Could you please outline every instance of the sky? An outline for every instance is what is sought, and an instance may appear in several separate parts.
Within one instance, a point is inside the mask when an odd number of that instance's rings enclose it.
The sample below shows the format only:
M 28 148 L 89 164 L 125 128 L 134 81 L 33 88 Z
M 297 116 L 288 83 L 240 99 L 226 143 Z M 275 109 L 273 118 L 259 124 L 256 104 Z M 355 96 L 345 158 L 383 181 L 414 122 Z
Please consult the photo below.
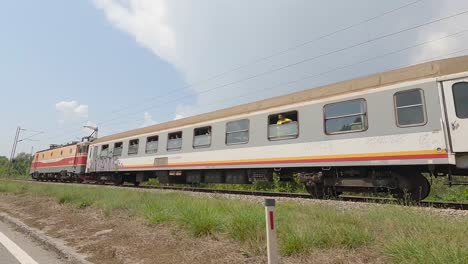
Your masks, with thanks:
M 92 132 L 83 125 L 98 126 L 100 136 L 172 120 L 258 100 L 432 60 L 468 54 L 468 0 L 403 0 L 385 1 L 363 0 L 346 1 L 336 0 L 321 1 L 315 0 L 218 0 L 95 0 L 73 1 L 48 0 L 38 1 L 2 1 L 0 11 L 0 155 L 9 156 L 17 126 L 22 128 L 20 139 L 32 137 L 19 143 L 17 152 L 28 152 L 45 148 L 50 144 L 61 144 L 76 140 Z M 35 136 L 35 130 L 44 132 Z

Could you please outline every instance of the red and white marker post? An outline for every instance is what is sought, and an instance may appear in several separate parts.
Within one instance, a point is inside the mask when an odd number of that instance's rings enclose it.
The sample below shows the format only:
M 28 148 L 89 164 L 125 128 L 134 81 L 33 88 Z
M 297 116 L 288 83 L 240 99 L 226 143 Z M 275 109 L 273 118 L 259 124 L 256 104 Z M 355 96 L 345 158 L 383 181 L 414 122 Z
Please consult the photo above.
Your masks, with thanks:
M 267 241 L 267 247 L 268 263 L 271 264 L 275 264 L 279 263 L 279 260 L 277 250 L 276 232 L 275 217 L 275 200 L 273 199 L 265 199 L 265 211 L 266 219 Z

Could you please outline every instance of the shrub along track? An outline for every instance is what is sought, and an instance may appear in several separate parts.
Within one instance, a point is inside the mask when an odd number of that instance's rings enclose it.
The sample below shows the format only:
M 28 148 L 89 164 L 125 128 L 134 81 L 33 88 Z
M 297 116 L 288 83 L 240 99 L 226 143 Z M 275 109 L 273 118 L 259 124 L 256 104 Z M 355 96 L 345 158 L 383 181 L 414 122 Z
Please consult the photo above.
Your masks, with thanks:
M 234 190 L 217 189 L 194 187 L 168 186 L 144 186 L 122 185 L 121 187 L 133 189 L 151 189 L 168 190 L 190 192 L 224 194 L 228 194 L 263 197 L 282 197 L 289 198 L 314 199 L 309 194 L 299 193 L 272 192 L 262 191 Z M 468 203 L 460 202 L 434 201 L 406 202 L 399 201 L 393 198 L 371 197 L 354 196 L 346 195 L 341 195 L 333 200 L 341 201 L 360 202 L 368 203 L 397 204 L 404 206 L 410 206 L 429 207 L 445 209 L 468 210 Z M 38 182 L 36 183 L 49 184 L 58 184 L 62 182 Z M 15 181 L 37 182 L 33 180 L 22 179 L 24 180 L 17 180 Z M 68 184 L 83 185 L 79 183 L 65 183 Z M 100 185 L 102 184 L 92 183 L 87 184 Z M 104 185 L 110 187 L 114 185 Z

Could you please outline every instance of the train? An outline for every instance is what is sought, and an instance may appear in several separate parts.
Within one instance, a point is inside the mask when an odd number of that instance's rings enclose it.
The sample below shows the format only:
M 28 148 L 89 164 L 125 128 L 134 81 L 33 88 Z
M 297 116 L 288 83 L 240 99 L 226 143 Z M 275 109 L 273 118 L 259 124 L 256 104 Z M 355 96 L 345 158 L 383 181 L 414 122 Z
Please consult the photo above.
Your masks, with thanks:
M 468 55 L 429 62 L 367 76 L 207 113 L 61 146 L 54 146 L 35 154 L 30 171 L 32 178 L 39 180 L 66 180 L 121 184 L 125 182 L 137 185 L 152 178 L 167 184 L 197 184 L 206 183 L 251 184 L 258 181 L 271 181 L 276 174 L 281 181 L 300 180 L 314 198 L 334 197 L 344 192 L 383 192 L 420 201 L 428 196 L 431 187 L 426 175 L 441 176 L 468 175 Z

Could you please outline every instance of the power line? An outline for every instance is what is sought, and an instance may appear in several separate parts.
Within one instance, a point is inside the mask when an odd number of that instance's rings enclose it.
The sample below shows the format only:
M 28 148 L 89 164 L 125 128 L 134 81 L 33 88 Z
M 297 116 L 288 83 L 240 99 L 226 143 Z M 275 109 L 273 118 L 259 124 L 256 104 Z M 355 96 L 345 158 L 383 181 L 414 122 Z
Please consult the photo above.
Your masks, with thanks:
M 447 38 L 458 37 L 464 33 L 468 32 L 468 29 L 462 30 L 455 33 L 451 34 L 431 40 L 426 41 L 415 44 L 393 51 L 389 52 L 366 59 L 350 64 L 338 67 L 333 68 L 329 70 L 319 73 L 300 78 L 292 81 L 281 83 L 272 87 L 268 87 L 260 89 L 255 89 L 251 90 L 247 93 L 239 96 L 226 98 L 226 100 L 218 101 L 212 104 L 208 104 L 208 106 L 215 105 L 221 103 L 248 96 L 250 96 L 254 93 L 258 93 L 267 90 L 271 90 L 288 85 L 302 81 L 312 78 L 319 77 L 332 72 L 348 68 L 354 67 L 361 64 L 385 57 L 405 51 L 414 48 L 422 46 L 436 42 Z M 143 121 L 143 119 L 130 120 L 133 121 Z M 442 56 L 448 56 L 452 54 L 452 53 L 448 54 Z M 429 59 L 430 61 L 438 57 L 436 57 Z M 464 51 L 464 50 L 454 52 L 457 53 Z M 105 127 L 110 127 L 114 125 L 112 125 L 104 126 Z M 123 122 L 114 124 L 124 124 Z
M 273 69 L 241 79 L 208 89 L 189 95 L 177 98 L 163 103 L 158 105 L 145 108 L 143 111 L 147 111 L 162 106 L 187 98 L 197 95 L 203 94 L 235 84 L 249 80 L 268 74 L 308 62 L 327 56 L 341 52 L 367 44 L 375 41 L 380 40 L 419 28 L 443 21 L 448 19 L 468 13 L 468 10 L 448 16 L 437 19 L 414 26 L 408 28 L 384 35 L 377 37 L 342 48 L 308 58 L 292 63 Z M 124 115 L 98 123 L 101 125 L 108 122 L 120 119 L 124 116 L 129 116 L 142 113 L 142 111 L 138 111 Z
M 452 15 L 437 19 L 408 28 L 395 32 L 377 37 L 355 44 L 342 48 L 329 52 L 312 57 L 293 63 L 285 65 L 280 67 L 247 77 L 247 78 L 242 79 L 218 86 L 208 89 L 189 95 L 173 99 L 162 103 L 155 106 L 148 107 L 142 110 L 147 111 L 171 103 L 176 102 L 182 99 L 202 94 L 218 89 L 248 80 L 287 68 L 291 67 L 320 58 L 360 46 L 379 40 L 405 32 L 436 23 L 458 16 L 468 13 L 468 11 L 464 11 Z M 142 113 L 143 112 L 139 111 L 124 115 L 111 119 L 100 122 L 99 125 L 112 121 L 120 119 L 125 116 L 129 116 Z
M 330 37 L 337 34 L 365 24 L 377 19 L 418 3 L 425 0 L 417 0 L 388 11 L 382 13 L 373 17 L 369 18 L 342 28 L 325 34 L 315 38 L 278 51 L 266 56 L 258 58 L 252 61 L 247 63 L 214 75 L 210 77 L 200 80 L 182 87 L 178 89 L 173 90 L 163 96 L 164 97 L 183 90 L 214 80 L 229 73 L 235 72 L 242 69 L 259 63 L 260 62 L 268 60 L 272 58 L 289 52 L 300 48 L 323 39 Z M 132 104 L 120 109 L 116 110 L 110 112 L 110 114 L 122 112 L 124 110 L 128 109 L 142 101 L 137 101 L 136 103 Z M 162 96 L 156 96 L 150 98 L 144 101 L 150 101 L 156 99 L 158 99 Z M 99 123 L 107 122 L 105 120 Z
M 293 46 L 276 52 L 267 56 L 256 59 L 250 62 L 245 64 L 225 71 L 207 78 L 177 89 L 171 91 L 162 96 L 162 97 L 167 97 L 172 94 L 182 91 L 199 84 L 211 81 L 229 73 L 234 72 L 247 67 L 283 54 L 288 52 L 318 41 L 326 38 L 362 25 L 400 10 L 416 4 L 425 0 L 417 0 L 382 13 L 378 15 L 372 17 L 342 28 L 325 34 L 310 40 L 297 44 Z M 131 108 L 132 104 L 119 110 L 110 112 L 111 114 L 121 112 L 124 110 Z M 96 123 L 101 124 L 108 122 L 116 120 L 121 118 L 114 118 L 101 121 Z M 159 99 L 161 96 L 156 96 L 149 99 L 144 100 L 140 100 L 136 103 L 140 103 L 143 101 L 150 101 L 157 98 Z M 65 134 L 71 132 L 80 131 L 75 129 L 71 131 L 66 131 Z M 53 136 L 47 139 L 56 138 Z M 130 115 L 136 114 L 135 112 Z

